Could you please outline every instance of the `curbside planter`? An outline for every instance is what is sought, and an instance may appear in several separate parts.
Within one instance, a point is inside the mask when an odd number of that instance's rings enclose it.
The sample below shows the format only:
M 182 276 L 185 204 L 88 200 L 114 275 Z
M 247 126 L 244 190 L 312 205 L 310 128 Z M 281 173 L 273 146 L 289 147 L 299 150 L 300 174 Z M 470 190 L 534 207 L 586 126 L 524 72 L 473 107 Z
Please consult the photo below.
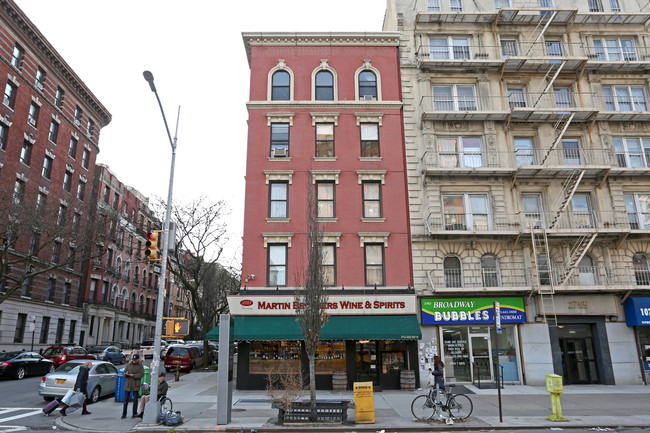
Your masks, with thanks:
M 312 422 L 339 422 L 343 423 L 347 421 L 347 411 L 349 402 L 346 400 L 338 402 L 316 402 L 316 406 L 312 407 L 311 402 L 297 402 L 293 403 L 290 409 L 286 410 L 280 408 L 274 403 L 273 407 L 278 408 L 278 424 L 282 425 L 286 422 L 301 422 L 305 423 Z

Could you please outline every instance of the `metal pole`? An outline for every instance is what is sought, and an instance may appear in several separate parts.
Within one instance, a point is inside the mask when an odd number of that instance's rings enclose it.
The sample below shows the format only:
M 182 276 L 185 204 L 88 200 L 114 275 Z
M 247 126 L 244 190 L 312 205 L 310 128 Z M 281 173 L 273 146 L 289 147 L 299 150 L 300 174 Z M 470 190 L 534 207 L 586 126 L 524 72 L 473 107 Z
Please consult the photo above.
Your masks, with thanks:
M 157 99 L 163 118 L 166 130 L 172 149 L 172 154 L 169 181 L 169 185 L 164 224 L 163 247 L 161 262 L 161 274 L 159 279 L 157 308 L 153 359 L 150 365 L 150 401 L 146 404 L 143 419 L 143 423 L 156 424 L 158 420 L 159 406 L 157 401 L 158 387 L 158 374 L 160 365 L 160 357 L 162 326 L 162 321 L 164 309 L 164 303 L 166 276 L 166 270 L 169 240 L 169 226 L 173 189 L 178 124 L 180 113 L 180 105 L 178 110 L 175 136 L 172 140 L 162 105 L 153 81 L 153 76 L 148 70 L 143 73 L 146 80 L 149 84 Z
M 498 302 L 494 302 L 495 328 L 495 340 L 496 362 L 496 380 L 498 395 L 499 415 L 499 419 L 502 424 L 503 421 L 502 409 L 501 388 L 500 361 L 499 358 L 499 336 L 501 333 L 500 308 L 500 304 Z

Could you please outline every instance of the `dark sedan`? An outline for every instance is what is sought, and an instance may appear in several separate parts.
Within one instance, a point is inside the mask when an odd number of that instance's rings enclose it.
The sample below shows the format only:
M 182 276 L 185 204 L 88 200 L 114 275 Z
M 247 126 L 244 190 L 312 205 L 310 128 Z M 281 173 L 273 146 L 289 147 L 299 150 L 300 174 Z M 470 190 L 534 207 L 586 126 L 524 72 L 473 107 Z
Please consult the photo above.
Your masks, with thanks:
M 126 357 L 122 351 L 118 347 L 114 346 L 93 346 L 88 352 L 96 356 L 98 360 L 108 361 L 116 365 L 125 363 Z
M 41 356 L 37 353 L 29 352 L 2 352 L 0 355 L 0 377 L 12 377 L 16 379 L 22 379 L 28 375 L 41 375 L 46 374 L 55 370 L 56 366 L 54 362 Z

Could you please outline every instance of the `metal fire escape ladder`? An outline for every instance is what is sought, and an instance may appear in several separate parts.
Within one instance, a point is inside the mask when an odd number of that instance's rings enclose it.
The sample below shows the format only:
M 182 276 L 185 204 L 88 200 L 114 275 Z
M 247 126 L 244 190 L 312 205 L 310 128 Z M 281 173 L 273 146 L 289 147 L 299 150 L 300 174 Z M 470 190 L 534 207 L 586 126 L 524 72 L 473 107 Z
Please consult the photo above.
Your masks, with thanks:
M 572 121 L 575 115 L 575 112 L 571 112 L 567 117 L 562 116 L 554 125 L 553 133 L 550 138 L 554 140 L 550 145 L 546 147 L 546 153 L 542 159 L 541 164 L 543 166 L 553 151 L 561 141 L 564 135 Z
M 573 246 L 570 252 L 568 263 L 564 268 L 562 275 L 559 275 L 558 284 L 560 286 L 564 285 L 578 266 L 579 263 L 597 236 L 597 232 L 582 235 Z
M 533 254 L 535 265 L 536 286 L 534 291 L 537 292 L 539 300 L 539 313 L 544 316 L 544 320 L 550 326 L 557 326 L 557 318 L 553 296 L 554 292 L 553 278 L 551 262 L 549 252 L 547 232 L 544 227 L 539 228 L 535 221 L 531 228 L 531 240 L 533 247 Z M 542 277 L 546 280 L 542 282 Z M 549 284 L 542 284 L 544 282 Z
M 567 178 L 563 184 L 563 188 L 562 193 L 558 196 L 551 209 L 557 209 L 547 229 L 554 229 L 563 211 L 565 210 L 576 191 L 585 172 L 585 170 L 576 170 L 578 169 L 572 171 L 568 178 Z
M 533 48 L 541 39 L 557 14 L 557 11 L 553 11 L 553 14 L 544 15 L 549 17 L 548 21 L 540 20 L 539 22 L 531 34 L 530 41 L 536 34 L 535 40 L 531 44 L 525 57 L 530 57 L 531 51 L 532 53 Z M 545 23 L 544 27 L 540 29 L 540 26 Z
M 559 65 L 555 71 L 554 75 L 548 82 L 544 89 L 538 93 L 539 95 L 536 101 L 534 102 L 533 107 L 537 107 L 538 103 L 541 101 L 542 97 L 546 95 L 547 93 L 552 87 L 555 81 L 566 64 L 566 60 L 562 60 L 558 65 Z M 542 83 L 547 80 L 549 75 L 555 68 L 556 64 L 551 64 L 545 76 L 542 81 Z

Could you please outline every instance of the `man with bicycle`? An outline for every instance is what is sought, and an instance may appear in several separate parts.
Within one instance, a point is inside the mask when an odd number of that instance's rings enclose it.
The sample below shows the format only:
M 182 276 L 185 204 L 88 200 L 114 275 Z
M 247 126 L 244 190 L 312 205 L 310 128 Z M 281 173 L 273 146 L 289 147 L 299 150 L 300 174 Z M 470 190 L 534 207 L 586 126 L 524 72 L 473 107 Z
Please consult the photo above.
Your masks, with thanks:
M 157 399 L 160 400 L 160 398 L 166 396 L 169 386 L 165 379 L 165 372 L 160 372 L 158 378 L 158 392 Z M 146 404 L 150 400 L 149 389 L 147 386 L 147 389 L 143 392 L 144 394 L 140 401 L 138 409 L 138 413 L 136 416 L 142 419 L 143 418 L 144 408 Z

